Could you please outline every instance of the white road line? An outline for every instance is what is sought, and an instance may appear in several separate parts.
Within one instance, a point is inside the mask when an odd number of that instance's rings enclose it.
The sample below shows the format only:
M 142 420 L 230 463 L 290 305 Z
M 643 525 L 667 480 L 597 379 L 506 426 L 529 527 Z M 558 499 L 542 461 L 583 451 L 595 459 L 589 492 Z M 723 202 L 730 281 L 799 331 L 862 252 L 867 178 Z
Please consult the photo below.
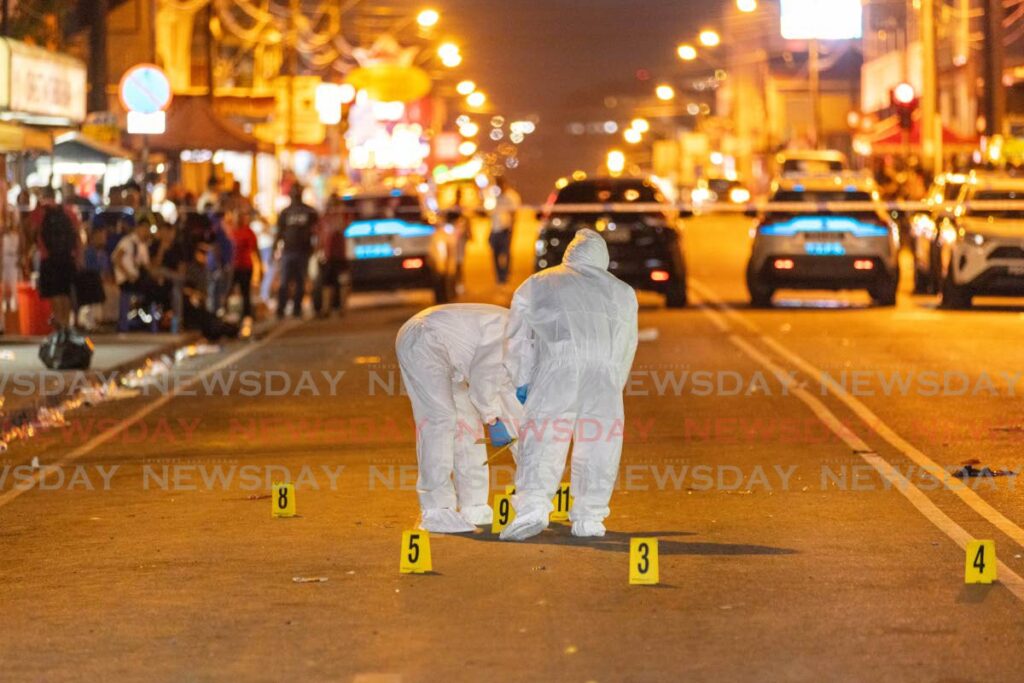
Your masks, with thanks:
M 1019 545 L 1024 547 L 1024 530 L 1000 512 L 964 482 L 951 476 L 948 471 L 900 436 L 863 403 L 819 369 L 799 356 L 765 333 L 755 324 L 726 304 L 706 286 L 691 279 L 690 283 L 705 299 L 719 307 L 727 318 L 736 322 L 755 334 L 763 343 L 780 356 L 787 360 L 811 378 L 819 378 L 823 386 L 860 418 L 877 434 L 891 446 L 901 452 L 923 470 L 942 482 L 945 487 L 957 495 L 963 502 Z
M 198 373 L 190 379 L 175 386 L 173 390 L 141 408 L 121 422 L 95 436 L 85 443 L 71 451 L 55 463 L 46 466 L 33 474 L 31 480 L 20 480 L 16 486 L 0 495 L 0 507 L 7 505 L 21 495 L 31 490 L 54 469 L 65 465 L 87 454 L 143 419 L 157 409 L 167 404 L 183 391 L 194 386 L 211 374 L 237 362 L 254 351 L 261 348 L 277 337 L 301 325 L 300 321 L 289 321 L 279 325 L 259 342 L 248 344 Z
M 871 450 L 870 446 L 837 417 L 823 402 L 798 384 L 791 375 L 754 347 L 745 339 L 733 333 L 728 323 L 722 315 L 702 303 L 700 308 L 718 328 L 727 334 L 729 341 L 749 357 L 775 375 L 791 394 L 800 399 L 835 434 L 907 499 L 918 511 L 966 552 L 967 543 L 974 538 L 934 504 L 930 498 L 908 480 L 889 463 Z M 1002 561 L 997 559 L 999 582 L 1007 587 L 1015 597 L 1024 602 L 1024 580 Z M 695 287 L 704 297 L 705 288 L 699 285 Z

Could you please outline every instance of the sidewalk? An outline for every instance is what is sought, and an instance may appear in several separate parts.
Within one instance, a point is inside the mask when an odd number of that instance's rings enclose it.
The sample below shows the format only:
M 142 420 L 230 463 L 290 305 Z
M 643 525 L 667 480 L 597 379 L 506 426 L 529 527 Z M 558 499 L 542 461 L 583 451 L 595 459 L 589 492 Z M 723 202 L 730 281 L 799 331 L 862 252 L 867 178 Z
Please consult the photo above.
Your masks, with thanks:
M 60 392 L 43 392 L 44 386 L 62 385 L 69 388 L 75 384 L 72 380 L 83 371 L 67 370 L 48 370 L 37 356 L 43 337 L 0 337 L 0 394 L 3 398 L 2 418 L 8 418 L 18 411 L 43 405 L 51 405 L 66 397 Z M 199 340 L 199 335 L 195 333 L 168 334 L 133 333 L 129 334 L 104 334 L 92 336 L 95 350 L 90 369 L 84 372 L 86 380 L 101 375 L 105 377 L 141 366 L 149 358 L 157 358 L 165 354 L 173 356 L 176 349 Z M 36 387 L 36 392 L 29 391 L 27 387 Z

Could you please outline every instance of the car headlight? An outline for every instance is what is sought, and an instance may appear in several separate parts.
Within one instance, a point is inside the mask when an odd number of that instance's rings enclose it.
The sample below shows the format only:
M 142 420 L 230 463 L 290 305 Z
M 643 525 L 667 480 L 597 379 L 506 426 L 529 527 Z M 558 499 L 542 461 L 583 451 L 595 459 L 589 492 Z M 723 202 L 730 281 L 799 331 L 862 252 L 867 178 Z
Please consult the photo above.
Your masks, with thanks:
M 733 187 L 729 193 L 729 200 L 733 203 L 739 204 L 748 202 L 751 197 L 751 193 L 746 188 L 738 187 Z
M 920 238 L 929 241 L 934 239 L 937 232 L 937 228 L 934 220 L 927 214 L 920 213 L 914 215 L 911 220 L 911 234 L 916 238 Z
M 986 241 L 986 236 L 982 234 L 968 231 L 963 231 L 962 236 L 964 242 L 980 247 L 984 245 Z

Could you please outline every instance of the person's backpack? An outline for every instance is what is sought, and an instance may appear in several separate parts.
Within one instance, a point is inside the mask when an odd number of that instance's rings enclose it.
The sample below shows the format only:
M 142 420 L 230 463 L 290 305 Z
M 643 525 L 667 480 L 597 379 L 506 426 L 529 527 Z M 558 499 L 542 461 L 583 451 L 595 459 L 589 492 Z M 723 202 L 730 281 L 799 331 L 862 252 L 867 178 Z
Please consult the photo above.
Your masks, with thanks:
M 54 332 L 45 338 L 39 349 L 39 358 L 49 369 L 58 370 L 68 370 L 72 369 L 85 370 L 89 368 L 94 348 L 93 342 L 88 337 L 73 329 L 67 329 Z
M 61 206 L 46 206 L 41 227 L 41 237 L 49 258 L 61 261 L 71 261 L 75 250 L 75 243 L 77 236 L 69 217 Z

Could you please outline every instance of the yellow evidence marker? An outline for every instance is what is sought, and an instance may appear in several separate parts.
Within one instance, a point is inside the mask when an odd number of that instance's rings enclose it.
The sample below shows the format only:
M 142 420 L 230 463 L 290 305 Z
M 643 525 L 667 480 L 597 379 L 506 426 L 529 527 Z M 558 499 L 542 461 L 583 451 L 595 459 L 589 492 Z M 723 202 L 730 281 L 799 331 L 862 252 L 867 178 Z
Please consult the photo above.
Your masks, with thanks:
M 995 544 L 993 540 L 977 540 L 968 542 L 966 551 L 965 566 L 965 584 L 990 584 L 997 579 L 997 563 L 995 549 Z
M 432 571 L 432 564 L 430 548 L 429 532 L 421 530 L 408 530 L 403 532 L 400 562 L 400 573 L 426 573 Z
M 510 484 L 512 485 L 506 485 L 505 489 L 505 493 L 510 496 L 515 494 L 516 490 L 516 488 L 514 484 Z
M 549 519 L 552 521 L 565 521 L 569 519 L 569 513 L 572 507 L 574 499 L 570 494 L 570 482 L 562 482 L 553 500 L 554 509 L 551 514 Z
M 296 513 L 295 492 L 293 483 L 277 482 L 272 483 L 272 517 L 293 517 Z
M 658 544 L 658 538 L 630 538 L 630 552 L 629 583 L 633 585 L 655 585 L 659 583 Z
M 515 519 L 515 512 L 511 504 L 511 496 L 508 494 L 495 494 L 493 502 L 493 516 L 491 530 L 492 534 L 498 534 L 510 523 Z

